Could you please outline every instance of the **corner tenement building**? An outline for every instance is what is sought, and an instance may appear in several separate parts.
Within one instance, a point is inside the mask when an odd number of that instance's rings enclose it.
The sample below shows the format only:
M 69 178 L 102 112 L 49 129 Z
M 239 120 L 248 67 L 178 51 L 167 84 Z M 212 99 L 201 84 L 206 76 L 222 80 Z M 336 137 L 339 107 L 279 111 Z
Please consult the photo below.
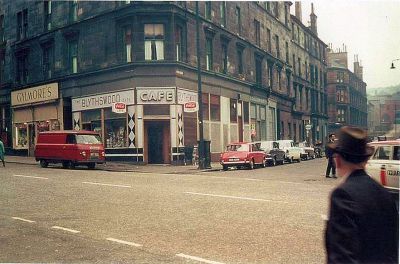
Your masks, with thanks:
M 183 147 L 198 144 L 198 119 L 196 113 L 186 112 L 184 106 L 185 102 L 197 101 L 196 2 L 74 1 L 0 1 L 0 129 L 8 149 L 28 155 L 33 153 L 36 137 L 40 131 L 66 129 L 85 129 L 97 131 L 101 134 L 108 159 L 150 163 L 173 163 L 183 159 Z M 285 139 L 317 141 L 325 139 L 327 132 L 326 85 L 326 45 L 318 38 L 315 12 L 310 15 L 311 24 L 309 28 L 302 23 L 300 3 L 296 3 L 296 16 L 290 15 L 291 2 L 207 2 L 199 2 L 202 81 L 202 99 L 205 139 L 211 141 L 211 150 L 214 161 L 229 142 L 240 141 Z M 111 110 L 114 102 L 126 103 L 126 114 L 117 114 Z

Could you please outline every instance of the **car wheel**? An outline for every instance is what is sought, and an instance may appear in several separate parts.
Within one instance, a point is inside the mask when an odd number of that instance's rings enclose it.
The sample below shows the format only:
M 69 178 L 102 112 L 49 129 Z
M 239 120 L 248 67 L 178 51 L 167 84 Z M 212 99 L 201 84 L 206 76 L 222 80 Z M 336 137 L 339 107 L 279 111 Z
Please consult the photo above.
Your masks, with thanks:
M 223 166 L 223 171 L 227 171 L 228 170 L 228 166 L 224 165 Z
M 294 161 L 293 157 L 290 158 L 290 163 L 293 163 Z
M 90 169 L 94 169 L 96 165 L 95 163 L 89 163 L 88 165 L 87 163 L 87 167 Z
M 272 160 L 272 166 L 276 166 L 277 162 L 276 163 L 276 158 L 275 156 Z
M 75 169 L 75 165 L 76 166 L 74 162 L 73 161 L 69 161 L 68 164 L 68 168 L 71 169 Z
M 299 158 L 298 160 L 297 158 L 297 163 L 300 163 L 301 162 L 301 158 Z M 292 160 L 292 162 L 293 162 L 293 161 Z
M 265 158 L 264 158 L 262 163 L 261 166 L 263 168 L 265 168 L 267 166 L 267 162 Z
M 45 160 L 40 160 L 40 166 L 43 168 L 47 168 L 48 166 L 48 162 Z
M 66 169 L 69 167 L 69 162 L 68 161 L 64 161 L 63 163 L 62 161 L 62 166 L 65 170 Z
M 254 161 L 255 160 L 251 159 L 248 166 L 249 169 L 252 170 L 254 169 Z

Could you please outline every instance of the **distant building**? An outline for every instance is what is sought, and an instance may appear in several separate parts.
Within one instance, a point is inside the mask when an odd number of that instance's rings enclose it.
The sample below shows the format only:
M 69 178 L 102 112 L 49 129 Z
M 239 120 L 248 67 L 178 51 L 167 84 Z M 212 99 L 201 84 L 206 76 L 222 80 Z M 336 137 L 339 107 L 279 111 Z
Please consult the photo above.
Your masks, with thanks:
M 400 92 L 392 94 L 381 94 L 377 95 L 373 94 L 368 96 L 369 113 L 372 113 L 368 116 L 369 132 L 369 136 L 382 136 L 384 135 L 391 138 L 400 138 Z
M 355 57 L 354 68 L 353 72 L 348 69 L 348 61 L 346 48 L 344 47 L 334 52 L 331 48 L 328 51 L 327 87 L 328 99 L 329 133 L 333 133 L 342 126 L 349 125 L 360 127 L 364 129 L 368 129 L 367 122 L 367 117 L 368 113 L 367 106 L 366 84 L 363 80 L 363 68 L 358 60 L 358 57 Z

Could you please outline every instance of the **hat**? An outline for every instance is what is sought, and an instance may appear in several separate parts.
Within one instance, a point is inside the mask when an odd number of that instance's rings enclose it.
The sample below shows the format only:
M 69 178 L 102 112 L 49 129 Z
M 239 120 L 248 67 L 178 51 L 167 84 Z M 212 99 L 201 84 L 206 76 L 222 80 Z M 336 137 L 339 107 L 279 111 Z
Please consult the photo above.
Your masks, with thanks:
M 362 158 L 366 158 L 372 155 L 375 149 L 371 146 L 367 145 L 368 139 L 367 132 L 361 129 L 356 127 L 345 126 L 340 128 L 337 134 L 337 139 L 335 142 L 328 144 L 328 148 L 329 148 L 335 153 L 344 154 L 345 156 L 350 158 L 353 157 L 357 159 Z

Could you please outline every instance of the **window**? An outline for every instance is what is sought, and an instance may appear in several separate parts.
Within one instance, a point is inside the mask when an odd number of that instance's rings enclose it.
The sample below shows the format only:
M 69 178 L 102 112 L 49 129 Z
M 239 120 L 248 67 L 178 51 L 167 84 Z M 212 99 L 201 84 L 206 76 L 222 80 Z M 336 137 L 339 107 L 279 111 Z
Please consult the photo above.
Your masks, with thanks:
M 279 2 L 275 1 L 273 3 L 272 1 L 273 7 L 273 14 L 277 17 L 279 17 L 279 14 L 278 3 Z
M 27 83 L 29 79 L 28 72 L 28 55 L 26 54 L 22 55 L 17 57 L 17 82 L 20 84 L 25 84 Z
M 130 26 L 126 26 L 128 27 L 124 27 L 123 32 L 124 30 L 124 47 L 125 61 L 128 63 L 132 62 L 132 30 Z
M 68 43 L 69 65 L 71 74 L 72 73 L 77 73 L 78 71 L 78 44 L 77 40 L 72 40 Z
M 298 73 L 300 77 L 302 73 L 301 72 L 301 60 L 302 59 L 298 58 Z
M 224 1 L 220 3 L 220 9 L 221 21 L 221 25 L 224 27 L 226 27 L 226 2 Z
M 48 79 L 52 78 L 53 51 L 53 47 L 51 45 L 47 45 L 42 48 L 42 65 L 43 77 L 44 79 Z
M 288 26 L 288 8 L 285 3 L 285 25 Z
M 206 69 L 208 70 L 212 70 L 213 68 L 213 46 L 212 39 L 210 38 L 206 38 Z
M 345 90 L 341 89 L 337 90 L 337 102 L 345 102 Z
M 285 134 L 284 131 L 284 123 L 285 122 L 281 121 L 280 132 L 280 139 L 283 139 Z
M 260 57 L 256 56 L 255 60 L 256 76 L 256 82 L 258 85 L 262 85 L 262 59 Z
M 243 106 L 243 120 L 244 124 L 249 124 L 249 102 L 242 102 Z
M 295 54 L 293 54 L 293 73 L 296 73 L 296 63 Z
M 202 96 L 202 108 L 203 116 L 203 120 L 210 120 L 209 113 L 210 112 L 209 109 L 209 94 L 207 94 L 203 93 Z
M 288 131 L 289 135 L 288 135 L 291 140 L 292 137 L 292 127 L 290 122 L 288 122 Z
M 183 61 L 184 44 L 183 35 L 183 30 L 181 26 L 177 25 L 175 31 L 175 36 L 176 54 L 176 60 L 179 61 Z
M 221 120 L 220 113 L 220 96 L 216 95 L 210 95 L 210 117 L 211 121 L 219 121 Z
M 28 24 L 28 11 L 29 10 L 25 9 L 22 11 L 17 13 L 17 40 L 21 40 L 25 38 L 26 38 L 27 34 Z
M 373 157 L 373 159 L 388 160 L 390 159 L 391 147 L 389 146 L 380 146 L 378 147 L 377 147 L 376 151 Z
M 281 89 L 281 83 L 282 75 L 282 71 L 280 70 L 278 70 L 278 89 Z
M 95 109 L 97 110 L 92 110 L 82 111 L 81 114 L 82 126 L 82 130 L 94 131 L 100 133 L 98 134 L 102 135 L 101 120 L 101 110 L 99 109 Z
M 0 84 L 4 81 L 4 77 L 5 61 L 5 51 L 1 51 L 3 52 L 0 52 Z M 1 115 L 0 117 L 1 119 Z
M 70 3 L 70 22 L 76 22 L 78 19 L 78 0 L 72 0 Z
M 227 73 L 228 61 L 228 55 L 227 46 L 228 45 L 224 44 L 222 46 L 222 71 L 225 75 Z
M 48 1 L 44 1 L 44 29 L 47 30 L 51 30 L 52 26 L 51 20 L 52 8 L 52 1 L 50 0 L 46 0 Z
M 111 108 L 104 109 L 104 115 L 105 147 L 108 148 L 116 148 L 127 147 L 127 129 L 126 114 L 121 114 L 112 112 Z
M 237 51 L 237 58 L 238 68 L 238 72 L 239 74 L 243 74 L 243 50 L 240 48 L 238 48 Z
M 145 24 L 144 26 L 145 38 L 145 60 L 164 60 L 164 25 L 162 24 Z
M 342 83 L 344 82 L 344 72 L 337 72 L 337 82 Z
M 238 28 L 238 32 L 240 35 L 242 30 L 241 21 L 241 11 L 239 7 L 237 6 L 235 10 L 236 19 L 236 23 Z
M 337 111 L 337 121 L 340 122 L 344 122 L 346 121 L 345 114 L 346 116 L 346 112 L 344 108 L 338 108 Z
M 285 46 L 286 58 L 286 62 L 289 63 L 289 47 L 288 42 L 285 42 Z
M 309 62 L 305 61 L 305 77 L 307 81 L 308 79 L 308 72 L 309 74 L 308 67 L 308 63 Z
M 211 12 L 212 2 L 210 1 L 206 1 L 205 4 L 205 18 L 209 20 L 211 20 Z
M 271 37 L 271 33 L 270 29 L 267 28 L 267 46 L 268 52 L 270 52 L 271 54 L 272 50 Z
M 256 45 L 260 46 L 260 22 L 256 20 L 254 20 L 255 39 Z
M 230 99 L 230 122 L 233 123 L 237 123 L 237 103 L 236 99 Z
M 400 160 L 400 147 L 398 146 L 394 146 L 393 149 L 393 160 Z
M 0 43 L 3 43 L 5 41 L 4 30 L 4 15 L 0 15 Z
M 272 63 L 268 63 L 268 84 L 271 89 L 273 85 L 273 65 Z

